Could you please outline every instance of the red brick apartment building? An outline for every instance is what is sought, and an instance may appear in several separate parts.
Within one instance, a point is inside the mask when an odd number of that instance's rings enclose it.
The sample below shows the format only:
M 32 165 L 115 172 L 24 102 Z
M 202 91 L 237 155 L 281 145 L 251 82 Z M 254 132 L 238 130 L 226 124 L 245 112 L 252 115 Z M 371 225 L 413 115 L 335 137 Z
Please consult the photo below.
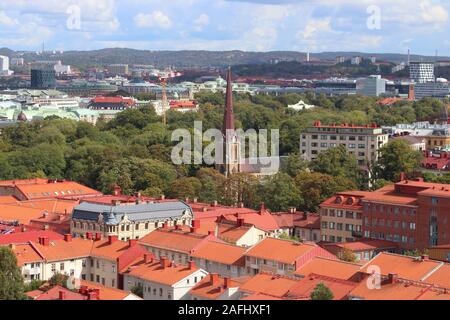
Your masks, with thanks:
M 450 185 L 446 184 L 427 183 L 420 180 L 404 180 L 395 184 L 387 186 L 373 192 L 363 192 L 359 191 L 339 193 L 321 204 L 321 232 L 323 241 L 334 242 L 355 241 L 362 237 L 366 238 L 392 241 L 398 243 L 400 249 L 423 249 L 433 246 L 446 244 L 450 243 Z

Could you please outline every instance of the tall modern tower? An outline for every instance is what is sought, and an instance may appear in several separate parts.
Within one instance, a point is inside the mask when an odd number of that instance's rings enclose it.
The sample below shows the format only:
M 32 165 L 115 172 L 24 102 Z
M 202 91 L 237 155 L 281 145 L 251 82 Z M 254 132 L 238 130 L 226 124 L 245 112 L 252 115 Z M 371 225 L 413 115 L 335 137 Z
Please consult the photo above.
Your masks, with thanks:
M 224 155 L 223 164 L 217 164 L 216 169 L 221 172 L 227 176 L 231 174 L 240 172 L 240 140 L 235 131 L 234 117 L 233 102 L 233 93 L 232 84 L 231 69 L 229 67 L 227 77 L 227 83 L 225 104 L 224 117 L 222 131 L 223 136 L 224 140 Z

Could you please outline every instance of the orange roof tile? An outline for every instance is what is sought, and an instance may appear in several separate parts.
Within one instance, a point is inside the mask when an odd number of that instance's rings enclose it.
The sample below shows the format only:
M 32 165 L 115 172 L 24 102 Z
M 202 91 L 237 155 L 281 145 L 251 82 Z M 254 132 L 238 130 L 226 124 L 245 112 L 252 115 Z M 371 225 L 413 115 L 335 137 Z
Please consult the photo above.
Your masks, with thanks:
M 292 264 L 296 262 L 296 260 L 315 249 L 317 246 L 312 244 L 306 243 L 300 243 L 292 241 L 272 238 L 266 238 L 251 248 L 246 252 L 245 256 L 248 256 L 257 258 L 270 260 L 284 262 L 282 263 Z
M 88 298 L 87 297 L 79 293 L 78 293 L 57 285 L 47 291 L 44 292 L 40 295 L 36 297 L 35 296 L 35 300 L 60 300 L 60 292 L 63 292 L 65 296 L 64 295 L 64 300 L 85 300 Z
M 415 281 L 420 281 L 444 263 L 431 260 L 424 260 L 417 258 L 384 252 L 382 252 L 367 263 L 361 268 L 361 271 L 367 273 L 367 269 L 371 266 L 379 267 L 381 274 L 386 276 L 391 273 L 399 275 L 398 277 Z
M 50 240 L 48 247 L 38 243 L 30 242 L 34 249 L 49 262 L 54 261 L 66 260 L 70 259 L 81 258 L 90 256 L 91 251 L 93 243 L 94 242 L 90 240 L 86 240 L 78 238 L 75 238 L 68 242 L 64 240 Z
M 14 196 L 0 196 L 0 204 L 7 204 L 14 203 L 18 201 Z
M 236 265 L 241 266 L 245 265 L 245 261 L 244 254 L 246 250 L 245 248 L 228 244 L 216 242 L 217 241 L 208 241 L 200 247 L 194 251 L 191 255 L 193 257 L 207 260 L 229 265 Z
M 293 286 L 297 284 L 299 280 L 279 275 L 270 274 L 266 273 L 259 273 L 240 286 L 240 291 L 248 293 L 261 293 L 271 295 L 282 298 Z
M 109 240 L 101 240 L 99 241 L 94 241 L 92 247 L 91 256 L 101 258 L 112 260 L 116 260 L 118 258 L 126 251 L 130 248 L 129 242 L 120 241 L 118 240 L 110 244 Z
M 21 224 L 29 224 L 30 220 L 39 218 L 43 216 L 45 210 L 40 209 L 36 209 L 18 206 L 9 204 L 7 205 L 3 204 L 2 206 L 0 203 L 0 221 L 7 221 L 11 222 L 13 221 L 17 221 Z
M 114 288 L 104 286 L 97 283 L 92 282 L 84 280 L 80 280 L 80 284 L 81 286 L 85 286 L 89 289 L 98 289 L 100 290 L 99 295 L 99 300 L 123 300 L 129 296 L 134 294 L 130 292 Z
M 163 268 L 160 261 L 154 260 L 149 263 L 144 263 L 144 259 L 140 259 L 140 261 L 136 263 L 129 267 L 126 274 L 145 280 L 171 286 L 192 274 L 200 269 L 194 266 L 192 269 L 188 266 L 177 265 L 173 265 Z
M 443 289 L 433 288 L 431 285 L 423 283 L 417 283 L 407 280 L 399 279 L 393 283 L 382 283 L 381 288 L 379 289 L 368 287 L 366 281 L 361 282 L 351 291 L 350 296 L 354 298 L 369 300 L 450 300 L 450 293 L 445 294 Z
M 210 274 L 204 278 L 190 290 L 190 294 L 204 298 L 215 300 L 222 294 L 224 293 L 227 288 L 237 288 L 243 283 L 232 279 L 228 279 L 228 286 L 229 287 L 225 288 L 225 278 L 219 277 L 219 275 L 215 275 L 217 277 L 215 282 L 211 279 L 215 276 Z
M 295 297 L 301 298 L 310 297 L 312 293 L 318 284 L 321 283 L 325 284 L 334 294 L 333 300 L 340 300 L 345 299 L 350 292 L 357 286 L 357 283 L 327 276 L 320 275 L 314 274 L 310 274 L 301 280 L 290 289 L 286 296 L 294 298 Z
M 348 280 L 357 273 L 358 273 L 361 266 L 357 264 L 336 260 L 320 257 L 315 257 L 295 271 L 295 275 L 300 275 L 305 277 L 313 273 L 318 275 L 327 276 L 344 280 Z
M 140 243 L 145 246 L 149 246 L 173 251 L 185 253 L 189 254 L 190 253 L 207 239 L 209 237 L 202 235 L 194 234 L 176 230 L 157 229 L 153 231 L 149 234 L 139 240 Z
M 47 237 L 51 240 L 62 240 L 64 237 L 60 234 L 52 231 L 44 230 L 39 231 L 31 231 L 12 233 L 10 234 L 0 235 L 0 244 L 22 244 L 30 242 L 28 241 L 38 242 L 40 237 Z
M 23 266 L 24 264 L 38 262 L 43 262 L 44 260 L 42 256 L 35 249 L 32 245 L 28 244 L 20 244 L 16 245 L 13 245 L 11 248 L 15 255 L 16 255 L 17 261 L 18 266 Z
M 432 284 L 441 287 L 445 288 L 450 289 L 450 263 L 449 265 L 448 263 L 443 265 L 435 271 L 430 275 L 424 279 L 424 282 Z
M 13 205 L 24 207 L 39 209 L 44 210 L 49 213 L 68 214 L 69 216 L 72 212 L 74 207 L 79 204 L 79 200 L 61 199 L 45 199 L 43 200 L 17 201 Z
M 324 247 L 332 246 L 349 249 L 354 252 L 370 250 L 381 249 L 397 248 L 398 244 L 397 243 L 385 240 L 367 239 L 366 240 L 347 242 L 323 244 Z

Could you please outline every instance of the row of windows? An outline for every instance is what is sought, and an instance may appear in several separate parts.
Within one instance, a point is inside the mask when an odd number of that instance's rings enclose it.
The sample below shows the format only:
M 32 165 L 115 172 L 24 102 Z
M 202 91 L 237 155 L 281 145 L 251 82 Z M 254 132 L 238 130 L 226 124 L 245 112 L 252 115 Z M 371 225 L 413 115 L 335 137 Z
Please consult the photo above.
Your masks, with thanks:
M 323 221 L 322 224 L 322 229 L 326 229 L 343 231 L 344 229 L 344 225 L 343 223 L 327 222 Z M 350 232 L 352 231 L 361 232 L 361 225 L 345 224 L 345 231 L 349 231 Z
M 333 242 L 351 242 L 355 240 L 352 238 L 345 238 L 341 236 L 336 236 L 332 235 L 326 236 L 328 235 L 322 235 L 322 241 Z
M 365 211 L 370 212 L 368 211 L 375 212 L 385 213 L 399 215 L 400 213 L 404 215 L 405 216 L 409 214 L 409 215 L 414 216 L 416 213 L 416 209 L 412 208 L 405 208 L 395 207 L 388 205 L 382 205 L 366 203 L 365 202 L 364 207 Z
M 334 140 L 347 141 L 347 137 L 349 141 L 366 141 L 366 136 L 357 136 L 359 137 L 353 136 L 346 136 L 340 135 L 339 137 L 336 135 L 329 135 L 331 136 L 325 135 L 320 135 L 320 141 L 321 140 Z M 319 139 L 319 135 L 311 135 L 311 139 L 316 140 L 318 140 Z M 375 137 L 371 137 L 371 141 L 375 141 Z M 303 135 L 302 138 L 305 139 L 306 139 L 306 135 Z
M 323 210 L 322 211 L 322 216 L 339 217 L 344 217 L 348 219 L 356 219 L 361 220 L 362 216 L 363 215 L 359 212 L 348 211 L 333 209 L 325 209 Z
M 413 237 L 409 237 L 405 235 L 393 234 L 387 233 L 387 234 L 375 232 L 365 231 L 364 234 L 365 237 L 375 239 L 386 240 L 396 242 L 400 242 L 405 244 L 407 243 L 411 244 L 411 245 L 415 243 L 415 238 Z
M 389 228 L 393 228 L 400 229 L 398 228 L 405 229 L 416 230 L 416 224 L 415 222 L 411 222 L 395 220 L 389 220 L 373 218 L 371 222 L 368 217 L 364 217 L 364 225 L 367 227 L 374 226 L 379 226 L 383 227 L 385 226 Z

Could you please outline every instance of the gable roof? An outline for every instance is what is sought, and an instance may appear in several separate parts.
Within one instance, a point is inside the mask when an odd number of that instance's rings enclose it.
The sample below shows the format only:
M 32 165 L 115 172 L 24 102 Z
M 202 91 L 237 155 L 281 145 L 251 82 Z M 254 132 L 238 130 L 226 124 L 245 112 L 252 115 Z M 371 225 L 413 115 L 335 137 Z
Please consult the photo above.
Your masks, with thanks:
M 215 238 L 214 237 L 190 233 L 185 232 L 177 230 L 162 229 L 158 229 L 153 231 L 138 241 L 143 245 L 167 250 L 169 250 L 189 254 L 209 239 Z
M 421 281 L 443 264 L 443 262 L 418 258 L 417 258 L 384 252 L 380 253 L 362 267 L 361 271 L 368 274 L 368 268 L 374 266 L 380 269 L 382 275 L 397 274 L 398 277 L 415 281 Z
M 301 280 L 292 287 L 286 295 L 288 297 L 299 297 L 310 298 L 314 290 L 318 284 L 323 283 L 327 287 L 333 292 L 333 300 L 340 300 L 345 299 L 350 292 L 357 286 L 357 283 L 327 276 L 320 275 L 314 274 L 310 274 Z
M 239 288 L 243 281 L 238 281 L 234 279 L 228 279 L 226 280 L 218 275 L 209 274 L 209 275 L 205 277 L 190 290 L 190 294 L 204 298 L 210 299 L 214 300 L 218 298 L 229 288 Z M 213 280 L 213 277 L 217 277 L 216 280 Z M 227 288 L 225 284 L 227 280 Z
M 261 293 L 271 295 L 277 297 L 283 297 L 299 280 L 284 276 L 272 274 L 261 272 L 250 279 L 240 286 L 239 291 L 249 293 Z
M 131 265 L 128 269 L 124 274 L 136 277 L 145 280 L 171 286 L 175 285 L 175 284 L 194 273 L 200 270 L 202 270 L 196 267 L 191 268 L 188 266 L 178 265 L 171 263 L 171 265 L 166 267 L 162 267 L 161 261 L 155 260 L 149 263 L 145 263 L 144 259 L 140 259 L 140 260 Z
M 34 242 L 38 242 L 40 237 L 46 237 L 52 240 L 62 240 L 63 236 L 61 234 L 51 231 L 46 230 L 44 231 L 30 231 L 13 233 L 2 235 L 0 235 L 0 244 L 14 244 L 27 243 L 30 241 Z
M 335 258 L 335 256 L 315 244 L 306 242 L 302 243 L 286 240 L 271 238 L 265 238 L 246 252 L 245 256 L 254 257 L 256 258 L 282 262 L 288 264 L 295 264 L 300 258 L 305 257 L 311 258 L 315 255 L 322 255 L 326 257 Z
M 44 257 L 46 261 L 50 262 L 64 260 L 80 258 L 91 256 L 90 255 L 93 243 L 93 241 L 76 238 L 70 241 L 60 240 L 50 240 L 48 247 L 46 244 L 45 246 L 39 243 L 30 242 L 34 249 L 38 252 L 40 256 Z
M 39 253 L 32 245 L 28 244 L 20 244 L 16 245 L 12 245 L 11 248 L 15 255 L 17 260 L 17 264 L 18 266 L 22 266 L 25 264 L 39 262 L 43 262 L 44 260 L 42 256 Z
M 328 276 L 339 279 L 345 280 L 349 279 L 357 273 L 358 273 L 361 266 L 357 264 L 346 262 L 339 260 L 332 259 L 321 257 L 314 257 L 308 262 L 296 270 L 294 274 L 305 277 L 311 274 L 315 274 L 324 276 Z
M 192 257 L 216 262 L 229 265 L 244 266 L 245 264 L 245 259 L 244 254 L 246 251 L 246 249 L 242 247 L 229 244 L 222 243 L 214 241 L 207 241 L 207 242 L 194 251 L 191 255 Z

